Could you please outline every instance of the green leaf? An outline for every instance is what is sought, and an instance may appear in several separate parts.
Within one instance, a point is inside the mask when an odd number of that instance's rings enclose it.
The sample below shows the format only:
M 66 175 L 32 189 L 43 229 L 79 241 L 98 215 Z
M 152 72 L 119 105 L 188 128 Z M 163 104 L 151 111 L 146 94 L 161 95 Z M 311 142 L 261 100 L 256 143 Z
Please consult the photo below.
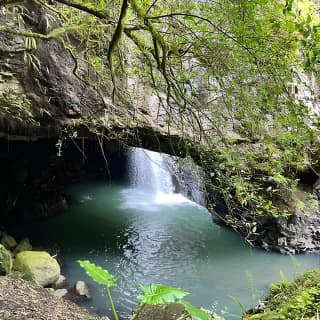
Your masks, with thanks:
M 116 282 L 118 278 L 121 278 L 119 276 L 115 276 L 111 274 L 106 270 L 102 269 L 101 267 L 94 264 L 87 260 L 78 260 L 78 262 L 82 268 L 84 268 L 87 274 L 96 282 L 105 286 L 109 288 L 117 286 Z
M 193 320 L 211 320 L 211 315 L 199 308 L 186 301 L 181 301 L 181 304 L 183 304 L 187 312 L 191 315 L 192 319 Z
M 143 293 L 138 296 L 138 300 L 142 303 L 154 305 L 161 304 L 167 304 L 175 302 L 180 300 L 190 293 L 186 292 L 181 289 L 157 284 L 150 284 L 148 285 L 140 285 L 140 288 L 142 292 Z

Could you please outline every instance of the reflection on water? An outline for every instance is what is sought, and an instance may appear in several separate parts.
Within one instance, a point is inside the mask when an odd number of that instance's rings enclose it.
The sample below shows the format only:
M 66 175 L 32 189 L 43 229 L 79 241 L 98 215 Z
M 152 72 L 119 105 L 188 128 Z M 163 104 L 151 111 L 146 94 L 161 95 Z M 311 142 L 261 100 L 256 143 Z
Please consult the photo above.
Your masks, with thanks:
M 139 285 L 154 282 L 180 287 L 191 293 L 189 300 L 195 304 L 210 309 L 214 309 L 218 313 L 225 312 L 225 319 L 240 319 L 240 309 L 230 296 L 236 297 L 246 307 L 251 307 L 268 290 L 268 284 L 279 280 L 281 271 L 289 278 L 310 267 L 319 267 L 319 255 L 306 255 L 293 258 L 248 247 L 239 236 L 230 230 L 214 225 L 208 212 L 203 208 L 191 202 L 180 195 L 171 194 L 168 199 L 165 194 L 156 195 L 145 190 L 128 188 L 117 185 L 107 185 L 102 182 L 92 182 L 72 186 L 69 191 L 77 200 L 65 214 L 53 218 L 46 222 L 21 227 L 14 231 L 26 236 L 32 234 L 34 240 L 49 240 L 59 243 L 63 249 L 63 272 L 68 278 L 71 286 L 78 279 L 86 280 L 92 290 L 93 300 L 84 304 L 101 314 L 111 315 L 104 290 L 101 286 L 93 284 L 76 262 L 79 259 L 88 259 L 107 269 L 112 273 L 121 276 L 118 287 L 113 290 L 117 307 L 121 314 L 121 319 L 128 319 L 135 304 Z

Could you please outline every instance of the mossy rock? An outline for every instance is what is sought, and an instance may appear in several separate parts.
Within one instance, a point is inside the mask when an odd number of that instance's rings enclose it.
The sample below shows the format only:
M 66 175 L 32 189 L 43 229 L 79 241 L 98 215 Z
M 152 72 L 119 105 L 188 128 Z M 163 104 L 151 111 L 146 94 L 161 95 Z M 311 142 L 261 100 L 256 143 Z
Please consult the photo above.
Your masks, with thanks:
M 0 244 L 0 274 L 2 275 L 6 275 L 10 273 L 12 268 L 12 263 L 11 252 L 7 250 L 4 246 Z
M 183 315 L 185 314 L 185 310 L 184 306 L 178 303 L 171 303 L 173 304 L 163 305 L 147 305 L 138 316 L 138 320 L 175 320 L 179 318 Z
M 28 238 L 24 238 L 26 239 L 21 240 L 16 247 L 14 251 L 15 256 L 16 255 L 21 252 L 26 251 L 32 251 L 32 244 L 31 246 L 30 242 Z
M 1 243 L 6 249 L 10 250 L 14 248 L 17 244 L 17 243 L 14 237 L 11 236 L 5 233 L 4 234 L 2 238 Z
M 16 258 L 13 263 L 13 270 L 21 272 L 23 279 L 31 281 L 43 287 L 47 286 L 56 282 L 60 275 L 60 267 L 56 259 L 50 256 L 47 252 L 41 251 L 24 251 L 17 254 Z

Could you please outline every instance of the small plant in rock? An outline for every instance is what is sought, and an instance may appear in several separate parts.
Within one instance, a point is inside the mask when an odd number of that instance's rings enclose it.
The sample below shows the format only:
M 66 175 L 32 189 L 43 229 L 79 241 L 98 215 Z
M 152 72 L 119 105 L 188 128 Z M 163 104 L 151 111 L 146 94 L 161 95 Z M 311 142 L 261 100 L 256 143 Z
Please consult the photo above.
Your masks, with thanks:
M 137 298 L 140 304 L 133 317 L 132 320 L 138 320 L 141 313 L 147 305 L 165 305 L 173 303 L 179 303 L 183 305 L 186 312 L 180 316 L 177 320 L 183 320 L 188 318 L 194 320 L 211 320 L 212 318 L 211 314 L 193 305 L 187 301 L 182 299 L 189 294 L 189 292 L 176 288 L 159 284 L 149 284 L 147 285 L 140 285 L 141 294 Z M 119 319 L 116 311 L 110 290 L 111 287 L 115 287 L 118 276 L 111 275 L 108 271 L 94 264 L 89 261 L 79 260 L 80 266 L 84 268 L 87 274 L 96 282 L 105 286 L 115 320 Z

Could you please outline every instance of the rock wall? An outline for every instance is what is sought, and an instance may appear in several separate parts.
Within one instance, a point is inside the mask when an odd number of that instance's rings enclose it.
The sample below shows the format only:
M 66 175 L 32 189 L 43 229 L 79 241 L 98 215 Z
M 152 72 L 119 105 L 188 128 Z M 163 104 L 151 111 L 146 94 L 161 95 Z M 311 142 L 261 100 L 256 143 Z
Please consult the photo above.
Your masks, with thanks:
M 230 227 L 243 236 L 248 243 L 253 246 L 260 247 L 268 251 L 276 251 L 285 254 L 294 254 L 310 252 L 320 252 L 320 214 L 318 201 L 312 193 L 298 189 L 296 193 L 298 195 L 290 199 L 291 205 L 295 206 L 294 212 L 289 216 L 280 218 L 269 216 L 254 216 L 249 214 L 234 212 L 230 211 L 224 204 L 221 198 L 216 194 L 211 194 L 210 202 L 215 201 L 216 205 L 214 210 L 211 210 L 213 220 L 217 223 Z

